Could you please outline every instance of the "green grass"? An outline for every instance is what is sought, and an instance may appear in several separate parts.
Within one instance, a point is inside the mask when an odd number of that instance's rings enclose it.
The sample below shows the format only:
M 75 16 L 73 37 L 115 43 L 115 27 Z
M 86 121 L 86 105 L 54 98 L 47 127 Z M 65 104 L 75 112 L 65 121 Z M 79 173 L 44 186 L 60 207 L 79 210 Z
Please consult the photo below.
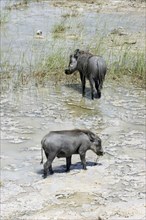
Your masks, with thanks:
M 116 80 L 121 80 L 124 75 L 128 76 L 133 82 L 138 83 L 143 86 L 145 87 L 146 73 L 146 64 L 145 59 L 146 61 L 146 55 L 145 50 L 134 48 L 133 45 L 121 43 L 121 46 L 117 46 L 114 41 L 111 43 L 107 43 L 109 42 L 109 38 L 105 37 L 101 38 L 97 38 L 96 40 L 96 44 L 93 40 L 90 45 L 88 45 L 89 50 L 94 54 L 100 55 L 104 57 L 107 63 L 108 69 L 108 78 Z
M 35 79 L 36 83 L 44 83 L 48 81 L 52 80 L 54 84 L 57 84 L 61 82 L 64 83 L 68 83 L 77 81 L 79 79 L 78 74 L 73 74 L 69 77 L 65 74 L 64 70 L 68 67 L 69 61 L 69 54 L 68 49 L 64 48 L 54 49 L 54 52 L 46 57 L 42 60 L 40 62 L 35 68 L 35 69 L 33 72 L 33 78 Z
M 111 50 L 107 56 L 106 54 L 106 59 L 108 67 L 108 77 L 112 79 L 117 80 L 122 79 L 123 75 L 129 76 L 134 82 L 139 81 L 143 86 L 145 83 L 145 72 L 146 68 L 145 63 L 145 53 L 141 51 L 130 51 L 130 48 L 124 47 L 126 48 L 119 48 L 119 50 L 115 52 L 113 48 L 111 48 Z M 51 79 L 58 81 L 63 81 L 67 78 L 65 78 L 64 70 L 68 65 L 70 52 L 66 51 L 62 49 L 61 51 L 57 51 L 53 53 L 42 61 L 39 65 L 39 72 L 38 69 L 35 72 L 34 77 L 38 77 L 39 81 L 43 81 L 46 77 L 50 77 L 51 75 Z M 99 54 L 104 56 L 105 52 L 103 48 L 100 43 L 101 43 L 101 40 L 100 42 L 97 46 L 98 47 L 94 47 L 94 51 L 90 50 L 91 52 L 95 54 Z M 70 51 L 74 51 L 75 47 Z M 74 79 L 77 80 L 76 76 Z
M 131 50 L 128 48 L 127 48 L 124 50 L 119 51 L 119 54 L 117 54 L 117 60 L 109 64 L 109 72 L 110 76 L 114 79 L 120 79 L 125 75 L 130 77 L 132 81 L 134 81 L 138 83 L 141 83 L 141 85 L 145 86 L 145 73 L 146 75 L 145 53 L 141 51 L 135 51 Z
M 62 82 L 71 82 L 79 80 L 79 76 L 75 74 L 74 76 L 74 74 L 69 77 L 65 75 L 64 70 L 68 65 L 70 52 L 68 51 L 64 48 L 65 49 L 59 49 L 44 58 L 31 69 L 29 73 L 28 72 L 26 73 L 23 69 L 19 71 L 18 76 L 15 80 L 11 79 L 9 72 L 7 70 L 8 74 L 7 75 L 10 80 L 14 81 L 15 87 L 18 86 L 17 87 L 25 85 L 28 83 L 32 82 L 36 82 L 37 84 L 42 83 L 46 83 L 50 80 L 51 80 L 56 84 Z M 138 83 L 144 87 L 145 85 L 145 73 L 146 68 L 145 63 L 145 56 L 144 52 L 138 51 L 137 52 L 129 51 L 126 48 L 125 52 L 120 50 L 116 52 L 118 53 L 116 54 L 110 51 L 107 57 L 106 56 L 106 60 L 108 67 L 108 79 L 113 80 L 122 80 L 123 76 L 127 76 L 133 80 L 131 81 Z M 100 49 L 100 53 L 98 53 L 98 47 L 93 49 L 97 52 L 94 54 L 102 54 L 101 51 L 101 47 Z M 70 51 L 74 51 L 75 47 Z M 93 52 L 92 50 L 89 51 Z
M 1 10 L 0 17 L 0 26 L 8 22 L 9 18 L 9 13 L 7 11 Z
M 52 29 L 52 33 L 54 37 L 57 37 L 61 35 L 59 34 L 64 34 L 65 33 L 67 28 L 66 29 L 65 22 L 64 20 L 59 23 L 54 25 Z
M 0 179 L 0 187 L 4 186 L 3 185 L 2 181 Z
M 21 9 L 27 7 L 29 2 L 31 1 L 28 0 L 21 0 L 12 4 L 9 2 L 6 6 L 5 8 L 8 10 L 10 10 L 10 11 L 14 9 L 14 10 L 17 9 Z
M 139 50 L 133 50 L 133 46 L 129 45 L 115 46 L 115 44 L 109 46 L 107 43 L 105 43 L 109 40 L 105 37 L 106 38 L 97 38 L 90 42 L 90 44 L 87 44 L 86 47 L 81 44 L 83 43 L 77 45 L 75 42 L 73 46 L 68 48 L 65 44 L 59 48 L 54 44 L 50 50 L 48 55 L 40 56 L 35 62 L 33 66 L 30 59 L 30 63 L 26 63 L 27 69 L 23 68 L 17 69 L 18 66 L 10 67 L 8 60 L 4 61 L 2 66 L 1 81 L 9 80 L 14 83 L 14 87 L 19 87 L 27 84 L 28 83 L 38 83 L 36 84 L 46 83 L 51 79 L 54 83 L 67 82 L 71 82 L 79 80 L 79 75 L 74 74 L 69 77 L 64 73 L 64 69 L 68 67 L 69 61 L 69 56 L 74 50 L 78 48 L 86 50 L 87 48 L 92 54 L 100 55 L 104 57 L 107 63 L 108 69 L 107 80 L 109 79 L 114 80 L 118 80 L 122 81 L 122 77 L 126 75 L 136 83 L 140 83 L 144 88 L 145 84 L 145 80 L 146 68 L 145 62 L 146 58 L 145 51 Z M 28 61 L 24 58 L 23 58 L 23 63 Z M 13 77 L 15 72 L 15 78 Z
M 80 15 L 79 12 L 75 11 L 71 11 L 70 13 L 66 13 L 61 16 L 65 19 L 79 16 Z
M 34 71 L 33 72 L 33 76 L 37 81 L 41 82 L 48 78 L 50 78 L 55 81 L 60 81 L 62 77 L 63 79 L 64 77 L 64 70 L 66 63 L 65 55 L 63 49 L 59 49 L 61 50 L 55 51 L 51 54 L 44 58 L 41 62 L 37 64 Z

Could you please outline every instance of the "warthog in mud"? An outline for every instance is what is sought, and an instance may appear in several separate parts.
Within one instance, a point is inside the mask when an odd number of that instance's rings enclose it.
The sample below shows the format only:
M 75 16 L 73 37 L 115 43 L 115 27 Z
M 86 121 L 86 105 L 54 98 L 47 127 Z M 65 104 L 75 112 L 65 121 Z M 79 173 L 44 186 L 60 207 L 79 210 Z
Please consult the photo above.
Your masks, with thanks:
M 103 155 L 103 151 L 100 138 L 92 132 L 88 130 L 82 130 L 77 129 L 73 130 L 52 131 L 43 138 L 41 142 L 42 147 L 41 151 L 42 155 L 42 159 L 41 163 L 43 163 L 43 150 L 44 150 L 47 160 L 45 164 L 44 162 L 44 178 L 48 177 L 47 176 L 48 170 L 50 171 L 50 174 L 53 174 L 52 165 L 52 163 L 55 157 L 65 157 L 66 159 L 66 171 L 69 171 L 70 169 L 71 162 L 71 158 L 73 154 L 79 154 L 84 169 L 86 170 L 86 164 L 85 155 L 87 150 L 92 150 L 95 154 L 100 156 Z
M 75 72 L 75 71 L 79 71 L 82 85 L 82 95 L 84 98 L 85 94 L 85 90 L 86 78 L 89 80 L 91 89 L 91 97 L 92 99 L 101 97 L 101 91 L 103 84 L 104 79 L 106 74 L 107 69 L 105 61 L 101 56 L 96 56 L 88 52 L 83 51 L 78 49 L 76 49 L 74 53 L 70 55 L 70 59 L 68 68 L 66 69 L 65 70 L 65 74 L 71 74 Z M 95 88 L 97 92 L 96 94 L 95 92 Z

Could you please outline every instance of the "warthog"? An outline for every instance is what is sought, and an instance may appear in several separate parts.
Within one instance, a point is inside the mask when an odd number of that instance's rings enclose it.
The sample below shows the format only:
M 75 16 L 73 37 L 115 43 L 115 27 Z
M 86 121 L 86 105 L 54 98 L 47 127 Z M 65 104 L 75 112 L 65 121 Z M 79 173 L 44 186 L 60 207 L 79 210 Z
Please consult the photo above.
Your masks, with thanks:
M 83 51 L 78 49 L 76 49 L 73 54 L 70 55 L 70 59 L 68 68 L 66 69 L 65 70 L 65 74 L 71 74 L 75 72 L 75 71 L 79 71 L 82 85 L 82 95 L 84 98 L 85 94 L 85 90 L 86 78 L 89 80 L 91 89 L 91 97 L 92 99 L 101 97 L 101 91 L 103 84 L 104 79 L 106 74 L 107 69 L 105 61 L 101 56 L 96 56 L 88 52 Z M 95 88 L 97 92 L 96 94 L 95 92 Z
M 96 154 L 100 156 L 103 155 L 103 151 L 100 138 L 92 132 L 88 130 L 82 130 L 77 129 L 73 130 L 52 131 L 43 138 L 41 142 L 42 146 L 41 153 L 42 151 L 42 159 L 41 163 L 43 163 L 43 150 L 44 150 L 47 160 L 45 164 L 44 162 L 44 178 L 48 177 L 47 176 L 48 170 L 49 168 L 50 174 L 53 174 L 52 165 L 52 163 L 55 157 L 65 157 L 66 159 L 66 171 L 69 171 L 70 169 L 71 162 L 71 158 L 73 154 L 79 154 L 83 167 L 83 169 L 86 169 L 86 162 L 85 157 L 86 151 L 90 149 L 91 150 Z

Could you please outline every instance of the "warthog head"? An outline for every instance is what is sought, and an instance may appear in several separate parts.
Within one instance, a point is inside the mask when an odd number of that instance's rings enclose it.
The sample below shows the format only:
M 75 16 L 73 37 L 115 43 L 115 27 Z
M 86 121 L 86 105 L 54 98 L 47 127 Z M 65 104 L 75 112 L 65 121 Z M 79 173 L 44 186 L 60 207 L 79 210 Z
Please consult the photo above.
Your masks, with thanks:
M 78 60 L 79 56 L 85 54 L 88 56 L 93 55 L 87 51 L 82 50 L 78 49 L 76 49 L 73 54 L 70 55 L 70 57 L 69 64 L 67 69 L 65 69 L 65 74 L 71 74 L 77 70 L 78 68 L 77 69 Z
M 103 156 L 104 152 L 102 147 L 101 140 L 96 134 L 92 140 L 91 139 L 92 145 L 91 146 L 91 150 L 99 156 Z
M 71 74 L 77 70 L 77 60 L 79 56 L 79 55 L 83 52 L 78 49 L 76 49 L 73 54 L 70 55 L 70 57 L 69 64 L 67 69 L 65 69 L 65 74 Z
M 69 64 L 67 69 L 65 69 L 65 74 L 71 74 L 77 70 L 77 59 L 74 55 L 70 55 L 70 57 Z

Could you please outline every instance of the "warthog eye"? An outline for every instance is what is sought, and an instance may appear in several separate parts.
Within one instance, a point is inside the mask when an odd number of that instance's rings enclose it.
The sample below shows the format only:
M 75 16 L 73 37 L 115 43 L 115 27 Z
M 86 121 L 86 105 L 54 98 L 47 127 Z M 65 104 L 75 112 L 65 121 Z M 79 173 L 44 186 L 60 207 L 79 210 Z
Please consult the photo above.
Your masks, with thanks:
M 98 144 L 101 145 L 101 139 L 98 138 Z

